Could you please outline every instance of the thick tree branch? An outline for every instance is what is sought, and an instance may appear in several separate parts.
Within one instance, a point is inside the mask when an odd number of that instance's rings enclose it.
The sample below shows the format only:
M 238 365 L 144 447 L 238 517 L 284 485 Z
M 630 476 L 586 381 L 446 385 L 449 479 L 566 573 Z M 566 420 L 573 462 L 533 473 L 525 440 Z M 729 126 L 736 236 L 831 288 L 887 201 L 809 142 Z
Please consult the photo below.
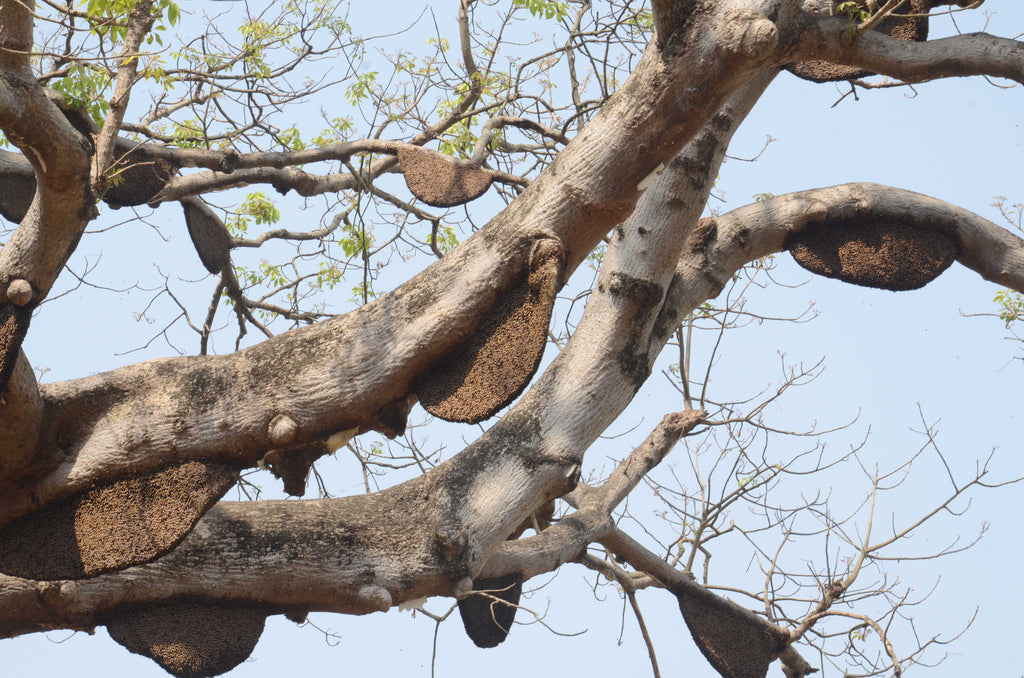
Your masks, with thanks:
M 301 328 L 233 356 L 156 361 L 45 388 L 43 395 L 50 411 L 36 452 L 40 458 L 53 458 L 57 439 L 72 453 L 34 488 L 11 488 L 1 514 L 7 519 L 108 477 L 137 473 L 187 459 L 220 459 L 237 464 L 253 464 L 272 448 L 320 442 L 340 430 L 382 428 L 381 414 L 390 404 L 406 401 L 413 379 L 468 337 L 499 294 L 526 269 L 538 242 L 551 241 L 566 252 L 566 272 L 571 272 L 609 229 L 633 209 L 643 179 L 704 124 L 745 74 L 765 57 L 756 37 L 747 37 L 732 59 L 719 60 L 714 41 L 696 41 L 692 53 L 666 61 L 652 46 L 628 81 L 588 126 L 517 200 L 480 232 L 419 277 L 365 308 L 315 327 Z M 646 374 L 647 354 L 653 350 L 640 335 L 625 334 L 610 340 L 616 344 L 628 337 L 628 346 L 607 346 L 603 352 L 580 355 L 581 381 L 551 379 L 548 389 L 574 391 L 571 397 L 556 396 L 571 416 L 552 413 L 558 428 L 583 427 L 571 437 L 579 441 L 598 434 L 624 406 Z M 639 316 L 652 318 L 671 272 L 681 240 L 678 233 L 652 229 L 669 246 L 664 249 L 641 232 L 651 215 L 639 214 L 635 235 L 660 256 L 645 262 L 646 253 L 625 264 L 640 269 L 607 274 L 603 296 L 610 305 L 594 317 L 612 319 L 620 312 L 635 314 L 634 299 L 622 296 L 634 283 L 647 290 L 645 267 L 657 267 L 650 293 L 638 299 L 648 306 Z M 693 164 L 695 175 L 675 192 L 687 209 L 699 211 L 715 173 L 705 145 Z M 615 384 L 596 412 L 591 405 L 570 406 L 582 397 L 570 384 L 591 383 L 596 394 L 607 380 Z M 288 441 L 274 441 L 269 424 L 282 415 L 296 424 Z M 612 370 L 591 381 L 590 373 L 607 358 L 627 371 Z M 721 17 L 711 16 L 693 31 L 714 30 Z M 504 537 L 501 526 L 483 538 L 493 544 Z M 600 319 L 593 328 L 600 335 L 614 329 Z M 697 90 L 706 94 L 697 100 L 682 93 Z M 515 524 L 534 507 L 523 505 Z M 0 263 L 13 250 L 10 243 L 0 255 Z M 246 388 L 220 388 L 225 384 L 245 384 Z M 590 441 L 569 454 L 576 458 Z M 626 324 L 648 322 L 624 317 Z M 392 347 L 382 358 L 380 346 Z
M 0 4 L 0 70 L 26 76 L 31 74 L 31 63 L 30 58 L 34 33 L 34 0 L 6 0 Z
M 711 222 L 710 226 L 718 231 L 718 237 L 745 227 L 751 231 L 751 260 L 769 254 L 762 247 L 784 246 L 786 237 L 816 224 L 835 224 L 840 229 L 844 224 L 869 222 L 897 224 L 941 232 L 953 238 L 959 246 L 957 260 L 989 281 L 1018 290 L 1024 290 L 1024 240 L 994 223 L 960 207 L 926 195 L 882 185 L 866 183 L 851 183 L 837 186 L 794 193 L 734 210 Z
M 189 586 L 210 586 L 203 569 L 222 570 L 227 561 L 249 571 L 214 596 L 228 599 L 281 561 L 281 549 L 257 547 L 261 543 L 278 543 L 280 535 L 265 533 L 267 524 L 288 525 L 289 539 L 318 548 L 302 525 L 350 525 L 351 542 L 345 550 L 328 543 L 327 552 L 344 551 L 346 562 L 377 563 L 372 574 L 355 577 L 324 561 L 320 551 L 293 560 L 329 570 L 339 596 L 336 609 L 355 612 L 384 608 L 391 602 L 427 595 L 458 595 L 465 576 L 474 576 L 514 527 L 537 506 L 572 489 L 583 452 L 628 401 L 646 376 L 645 357 L 654 350 L 647 339 L 663 293 L 621 294 L 655 287 L 640 275 L 668 282 L 675 264 L 675 256 L 649 256 L 649 248 L 680 247 L 679 232 L 648 231 L 637 221 L 614 242 L 613 250 L 643 243 L 638 256 L 612 255 L 603 276 L 612 282 L 603 305 L 588 312 L 570 345 L 527 397 L 473 445 L 429 475 L 380 494 L 314 503 L 282 523 L 280 504 L 244 508 L 244 520 L 228 505 L 211 511 L 169 559 L 79 583 L 90 593 L 98 581 L 115 593 L 71 594 L 60 602 L 70 610 L 57 624 L 88 625 L 98 619 L 94 603 L 107 610 L 122 598 L 116 591 L 145 572 L 162 571 L 154 596 L 181 596 Z M 348 321 L 306 328 L 236 355 L 232 364 L 214 359 L 159 361 L 45 389 L 44 398 L 58 415 L 44 440 L 85 428 L 93 433 L 78 446 L 77 454 L 34 490 L 50 498 L 108 475 L 134 471 L 167 459 L 171 450 L 161 449 L 164 427 L 176 428 L 175 459 L 215 455 L 244 460 L 272 445 L 282 413 L 287 411 L 289 440 L 322 439 L 338 428 L 371 426 L 373 411 L 409 387 L 401 375 L 417 371 L 409 355 L 419 360 L 441 340 L 424 334 L 426 326 L 437 328 L 436 317 L 421 316 L 425 299 L 445 298 L 446 320 L 462 322 L 454 309 L 489 305 L 488 290 L 468 283 L 495 277 L 491 266 L 495 256 L 512 270 L 522 266 L 530 254 L 522 249 L 522 227 L 505 237 L 492 224 L 489 241 L 475 237 L 437 264 L 431 274 L 348 316 Z M 765 77 L 717 115 L 685 153 L 647 192 L 644 203 L 669 202 L 694 222 L 712 184 L 732 132 L 771 78 Z M 42 585 L 10 582 L 11 606 L 27 606 L 29 613 L 12 616 L 10 634 L 31 628 L 56 611 L 27 598 Z M 324 374 L 315 357 L 338 345 L 347 347 Z M 170 403 L 189 403 L 192 410 L 162 424 Z M 256 547 L 249 562 L 233 546 L 241 534 Z M 617 367 L 599 375 L 593 371 L 606 354 Z M 169 571 L 197 572 L 176 585 Z M 635 328 L 627 346 L 620 346 L 623 326 Z M 401 513 L 382 513 L 369 505 L 401 507 Z M 360 515 L 374 517 L 372 526 L 352 523 Z M 240 393 L 241 402 L 225 402 L 224 392 Z M 169 374 L 178 380 L 177 390 L 166 391 Z M 197 564 L 198 553 L 208 554 L 209 566 Z M 410 342 L 400 331 L 427 338 Z M 383 345 L 392 347 L 384 360 L 377 349 Z M 290 591 L 268 601 L 295 599 Z M 18 499 L 18 488 L 11 488 L 4 496 Z M 271 382 L 275 374 L 288 377 L 286 383 Z M 34 499 L 21 493 L 22 508 Z M 85 393 L 93 409 L 83 411 Z M 297 568 L 289 567 L 293 587 Z M 150 383 L 151 396 L 139 387 Z M 294 364 L 282 364 L 294 352 Z
M 223 502 L 209 512 L 180 546 L 155 563 L 77 582 L 73 595 L 35 595 L 55 588 L 50 584 L 0 577 L 0 609 L 5 610 L 0 636 L 11 636 L 36 630 L 35 625 L 54 622 L 74 628 L 87 628 L 101 623 L 133 591 L 133 603 L 157 604 L 182 598 L 261 603 L 279 610 L 300 609 L 359 614 L 387 608 L 402 601 L 430 595 L 452 595 L 452 583 L 467 575 L 466 533 L 453 518 L 468 497 L 460 475 L 442 470 L 378 494 L 327 500 L 295 502 Z M 645 442 L 635 450 L 604 486 L 582 494 L 585 506 L 579 513 L 596 519 L 570 518 L 523 542 L 532 552 L 527 576 L 534 576 L 572 560 L 589 542 L 612 529 L 611 512 L 624 495 L 624 488 L 640 481 L 639 469 L 654 467 L 683 435 L 702 421 L 702 411 L 668 415 Z M 564 537 L 572 533 L 572 525 L 586 525 L 585 540 L 566 540 L 573 552 L 562 558 Z M 538 542 L 559 548 L 542 559 L 537 554 Z M 313 540 L 309 535 L 321 532 L 323 524 L 332 527 Z M 512 553 L 525 551 L 512 542 Z M 534 570 L 543 560 L 550 568 Z M 385 554 L 392 566 L 384 566 L 381 557 Z M 503 560 L 515 557 L 503 551 Z
M 26 181 L 23 174 L 5 188 L 10 192 L 22 191 L 37 182 L 32 200 L 26 208 L 27 196 L 5 196 L 4 214 L 16 202 L 21 223 L 0 252 L 0 398 L 6 394 L 15 399 L 17 394 L 7 394 L 7 383 L 22 357 L 21 348 L 34 309 L 48 293 L 78 241 L 85 225 L 95 213 L 88 186 L 88 159 L 91 147 L 47 98 L 33 76 L 29 64 L 29 52 L 32 42 L 32 2 L 6 2 L 0 5 L 0 127 L 9 141 L 27 157 L 38 181 Z M 32 409 L 31 405 L 8 400 L 6 405 L 0 405 L 0 418 L 8 406 L 23 415 Z M 12 431 L 12 440 L 25 442 L 28 438 L 21 432 Z M 4 442 L 0 442 L 0 458 L 5 458 Z M 27 459 L 23 450 L 16 453 L 17 459 Z M 30 430 L 38 428 L 36 423 L 25 422 Z
M 779 196 L 734 210 L 714 219 L 703 220 L 680 259 L 659 326 L 662 332 L 670 334 L 677 321 L 703 301 L 717 296 L 736 272 L 746 263 L 786 249 L 788 239 L 809 227 L 844 229 L 852 225 L 868 223 L 894 224 L 948 235 L 957 245 L 957 260 L 986 279 L 1019 290 L 1024 290 L 1024 241 L 1001 227 L 965 209 L 922 194 L 869 183 L 852 183 Z
M 30 162 L 40 182 L 34 201 L 19 227 L 0 252 L 0 304 L 7 299 L 3 292 L 13 279 L 25 279 L 32 285 L 32 303 L 37 303 L 47 294 L 79 238 L 83 228 L 96 212 L 86 182 L 91 147 L 33 82 L 16 80 L 13 74 L 10 80 L 0 84 L 0 127 Z
M 122 605 L 192 598 L 227 603 L 258 602 L 272 612 L 318 609 L 361 614 L 427 595 L 464 595 L 475 577 L 493 570 L 547 571 L 570 559 L 597 538 L 676 592 L 718 606 L 682 575 L 614 529 L 609 511 L 694 421 L 670 423 L 600 489 L 580 492 L 580 511 L 536 537 L 507 545 L 504 540 L 537 506 L 572 489 L 585 451 L 634 396 L 680 317 L 720 291 L 742 264 L 788 246 L 789 238 L 813 226 L 877 220 L 946 234 L 956 242 L 960 259 L 989 278 L 1022 289 L 1022 242 L 981 219 L 929 198 L 860 184 L 786 196 L 697 224 L 731 134 L 772 77 L 770 64 L 810 46 L 781 47 L 779 30 L 794 14 L 766 17 L 779 3 L 720 0 L 676 27 L 663 52 L 652 46 L 624 87 L 520 198 L 474 237 L 400 289 L 346 316 L 287 334 L 231 356 L 156 361 L 42 388 L 38 406 L 19 357 L 18 401 L 0 414 L 29 412 L 0 431 L 0 474 L 0 521 L 8 521 L 55 500 L 104 482 L 193 459 L 251 466 L 268 454 L 307 453 L 369 428 L 397 434 L 417 393 L 417 378 L 438 367 L 468 340 L 501 298 L 541 263 L 558 261 L 559 273 L 570 273 L 616 224 L 595 292 L 572 340 L 530 392 L 477 442 L 426 476 L 374 495 L 310 502 L 218 505 L 172 552 L 148 564 L 72 583 L 0 578 L 0 634 L 13 635 L 55 626 L 86 628 L 115 619 Z M 292 188 L 305 186 L 302 170 L 284 166 L 243 168 L 223 177 L 236 182 L 259 176 Z M 41 464 L 35 483 L 16 482 L 26 447 Z M 0 125 L 16 127 L 8 110 L 21 104 L 0 86 Z M 0 276 L 20 260 L 8 244 L 0 255 Z M 830 58 L 830 39 L 820 39 L 812 58 Z M 395 160 L 375 161 L 370 173 L 388 170 Z M 855 48 L 850 59 L 877 58 Z M 186 191 L 187 178 L 168 189 Z M 999 255 L 983 253 L 997 243 Z
M 830 17 L 810 21 L 793 36 L 793 49 L 788 55 L 788 61 L 818 60 L 859 67 L 909 82 L 920 82 L 942 78 L 984 75 L 1005 78 L 1024 84 L 1024 42 L 978 33 L 961 35 L 924 42 L 910 42 L 889 37 L 875 31 L 870 31 L 852 41 L 848 21 L 845 17 Z

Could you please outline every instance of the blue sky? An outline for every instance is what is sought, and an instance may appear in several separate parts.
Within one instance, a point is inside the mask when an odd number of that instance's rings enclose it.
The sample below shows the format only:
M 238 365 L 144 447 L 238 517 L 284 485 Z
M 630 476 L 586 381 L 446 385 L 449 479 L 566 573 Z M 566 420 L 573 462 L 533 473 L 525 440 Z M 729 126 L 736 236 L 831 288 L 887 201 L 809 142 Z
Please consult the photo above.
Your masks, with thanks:
M 827 428 L 860 416 L 856 426 L 830 440 L 830 449 L 840 450 L 867 437 L 861 458 L 885 469 L 921 446 L 919 411 L 939 428 L 938 442 L 956 473 L 967 474 L 994 449 L 993 480 L 1023 476 L 1018 400 L 1022 350 L 997 319 L 964 316 L 992 312 L 997 288 L 957 265 L 923 290 L 899 294 L 859 288 L 812 277 L 782 255 L 776 277 L 798 287 L 771 287 L 750 297 L 751 310 L 767 315 L 796 315 L 812 301 L 819 317 L 809 324 L 765 323 L 734 332 L 723 347 L 713 383 L 717 393 L 753 394 L 777 377 L 780 350 L 790 363 L 826 361 L 822 378 L 787 397 L 771 415 L 798 428 L 816 422 Z M 1024 149 L 1024 88 L 1003 89 L 980 79 L 960 79 L 903 89 L 863 92 L 838 104 L 844 85 L 813 85 L 784 74 L 775 82 L 737 136 L 730 153 L 741 158 L 758 153 L 767 134 L 776 139 L 757 163 L 727 161 L 719 182 L 728 209 L 749 202 L 756 193 L 780 193 L 852 181 L 873 181 L 922 192 L 960 205 L 998 222 L 993 196 L 1024 202 L 1020 168 Z M 953 634 L 977 611 L 976 621 L 937 669 L 915 669 L 913 675 L 951 676 L 1019 674 L 1019 656 L 1006 631 L 1018 628 L 1017 564 L 1021 559 L 1017 522 L 1024 503 L 1017 486 L 972 494 L 970 510 L 918 535 L 922 551 L 960 535 L 969 540 L 988 524 L 984 539 L 969 552 L 940 561 L 892 563 L 890 571 L 922 593 L 938 583 L 938 590 L 914 613 L 920 635 Z M 648 673 L 647 658 L 633 618 L 609 588 L 600 589 L 597 601 L 582 567 L 568 566 L 555 576 L 537 578 L 529 606 L 547 615 L 544 623 L 516 627 L 505 644 L 489 652 L 472 647 L 455 614 L 438 632 L 437 670 L 441 676 L 519 676 L 529 672 L 607 675 Z M 313 622 L 341 637 L 328 640 L 318 629 L 272 618 L 252 660 L 229 674 L 240 678 L 282 675 L 429 675 L 434 624 L 423 616 L 393 611 L 361 618 L 315 614 Z M 45 380 L 68 379 L 170 351 L 161 341 L 136 354 L 118 355 L 151 337 L 155 326 L 133 319 L 141 294 L 98 295 L 82 289 L 45 307 L 33 324 L 26 350 L 35 364 L 49 369 Z M 56 632 L 3 641 L 1 657 L 22 676 L 165 676 L 151 661 L 127 653 L 100 629 L 94 636 Z M 102 256 L 100 273 L 114 286 L 154 277 L 151 262 L 135 253 L 160 248 L 194 258 L 174 206 L 158 212 L 168 243 L 146 228 L 86 238 L 71 265 Z M 715 676 L 693 647 L 673 600 L 659 591 L 640 593 L 664 675 Z M 591 468 L 608 468 L 610 458 L 621 458 L 679 398 L 656 373 L 609 434 L 639 428 L 633 436 L 599 441 L 587 454 Z M 881 513 L 899 523 L 946 492 L 943 469 L 930 457 L 915 468 L 906 485 L 884 505 Z M 715 555 L 717 582 L 756 586 L 757 574 L 742 543 Z M 1024 33 L 1024 7 L 1014 0 L 988 0 L 992 32 L 1011 38 Z M 863 479 L 849 470 L 822 479 L 841 505 L 854 505 L 865 492 Z M 322 461 L 325 474 L 357 492 L 345 459 Z M 354 7 L 351 22 L 367 34 L 382 13 Z M 793 563 L 820 554 L 822 544 L 806 543 Z M 466 432 L 448 429 L 450 449 L 458 449 Z M 951 32 L 950 19 L 937 19 L 932 34 Z M 962 30 L 980 30 L 979 19 L 960 18 Z M 639 501 L 631 509 L 641 518 L 655 510 Z M 434 600 L 427 609 L 443 614 L 450 601 Z M 805 444 L 780 441 L 779 455 Z M 450 20 L 455 5 L 437 10 L 440 19 Z M 684 463 L 680 446 L 666 463 Z M 397 12 L 413 3 L 391 3 Z

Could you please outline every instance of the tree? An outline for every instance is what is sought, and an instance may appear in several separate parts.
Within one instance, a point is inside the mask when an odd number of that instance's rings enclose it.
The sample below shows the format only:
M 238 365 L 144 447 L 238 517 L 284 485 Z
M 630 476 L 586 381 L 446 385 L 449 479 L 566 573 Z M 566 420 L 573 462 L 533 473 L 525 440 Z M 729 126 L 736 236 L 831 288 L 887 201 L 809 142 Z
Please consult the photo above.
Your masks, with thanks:
M 956 261 L 1006 289 L 1022 291 L 1021 241 L 1009 231 L 954 205 L 896 188 L 860 183 L 775 196 L 701 220 L 731 136 L 782 67 L 814 81 L 847 81 L 881 73 L 909 84 L 964 75 L 1024 80 L 1022 43 L 979 33 L 927 41 L 927 13 L 950 3 L 728 0 L 594 6 L 529 0 L 493 7 L 462 1 L 457 48 L 436 34 L 428 56 L 390 51 L 391 74 L 364 69 L 368 47 L 332 4 L 292 2 L 245 14 L 235 35 L 216 17 L 197 28 L 170 2 L 90 2 L 81 10 L 49 3 L 0 4 L 0 127 L 15 150 L 3 154 L 1 214 L 16 224 L 0 251 L 0 524 L 0 630 L 8 637 L 46 629 L 107 627 L 114 639 L 180 676 L 226 672 L 249 655 L 269 614 L 300 620 L 313 610 L 362 615 L 432 595 L 458 598 L 470 636 L 485 646 L 503 640 L 523 582 L 576 561 L 616 583 L 642 621 L 634 592 L 656 586 L 675 598 L 698 647 L 721 675 L 763 675 L 777 658 L 792 676 L 812 671 L 800 644 L 874 671 L 901 671 L 922 658 L 933 640 L 897 650 L 889 638 L 909 601 L 892 581 L 862 583 L 920 524 L 903 520 L 885 537 L 832 514 L 825 498 L 775 497 L 785 477 L 824 473 L 857 455 L 798 454 L 782 462 L 759 452 L 773 427 L 760 416 L 781 393 L 816 376 L 816 368 L 791 370 L 774 391 L 752 401 L 715 401 L 707 396 L 708 375 L 695 370 L 694 335 L 709 329 L 715 337 L 750 313 L 738 305 L 746 285 L 770 275 L 775 254 L 785 250 L 810 271 L 851 283 L 895 290 L 920 288 Z M 114 208 L 133 208 L 132 224 L 173 209 L 176 202 L 213 296 L 200 323 L 181 302 L 181 320 L 196 333 L 191 355 L 137 363 L 69 381 L 40 385 L 21 345 L 87 228 Z M 668 343 L 674 344 L 682 411 L 670 414 L 605 478 L 581 480 L 584 453 L 633 399 Z M 367 493 L 300 501 L 219 501 L 253 467 L 270 468 L 290 494 L 302 495 L 315 460 L 344 447 L 360 457 Z M 737 528 L 765 568 L 765 590 L 745 592 L 757 614 L 710 591 L 705 567 L 713 540 Z M 802 538 L 846 541 L 853 557 L 807 572 L 777 568 L 761 532 L 789 541 L 810 518 L 820 526 Z M 638 540 L 620 506 L 645 481 L 653 488 L 676 535 L 664 554 Z M 409 425 L 416 404 L 436 417 L 465 424 L 494 421 L 484 434 L 442 462 Z M 692 455 L 696 493 L 648 475 L 683 436 Z M 324 107 L 318 135 L 305 134 L 289 110 L 343 90 L 351 117 Z M 266 185 L 321 213 L 319 227 L 279 227 L 281 208 L 260 189 Z M 966 491 L 992 484 L 983 468 L 953 487 L 924 519 L 952 510 Z M 358 309 L 334 316 L 322 291 L 352 282 Z M 236 318 L 235 351 L 211 356 L 218 315 Z M 524 29 L 551 31 L 559 40 L 539 54 L 514 46 Z M 917 456 L 890 472 L 867 472 L 873 499 L 890 490 Z M 397 256 L 437 260 L 389 290 Z M 571 289 L 586 311 L 566 310 L 565 333 L 551 323 L 557 297 Z M 737 501 L 761 509 L 758 527 L 722 522 Z M 504 204 L 485 224 L 466 208 L 488 191 Z M 601 267 L 594 286 L 564 287 L 588 262 Z M 554 93 L 554 66 L 566 71 L 568 97 Z M 882 602 L 881 614 L 837 608 Z M 548 343 L 558 354 L 534 380 Z M 938 453 L 926 419 L 927 454 Z M 263 260 L 239 265 L 249 248 Z M 874 633 L 875 652 L 858 646 Z M 385 449 L 371 431 L 396 441 Z M 171 281 L 158 293 L 176 299 Z

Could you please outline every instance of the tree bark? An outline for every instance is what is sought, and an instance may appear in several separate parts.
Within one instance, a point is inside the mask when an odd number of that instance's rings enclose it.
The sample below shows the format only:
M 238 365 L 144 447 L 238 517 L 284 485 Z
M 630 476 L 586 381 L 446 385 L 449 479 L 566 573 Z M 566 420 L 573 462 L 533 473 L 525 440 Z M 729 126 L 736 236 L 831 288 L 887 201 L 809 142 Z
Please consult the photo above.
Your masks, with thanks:
M 472 336 L 489 310 L 539 263 L 556 260 L 566 278 L 612 228 L 611 242 L 595 289 L 570 343 L 513 409 L 476 442 L 429 474 L 377 494 L 306 502 L 221 503 L 209 512 L 173 551 L 152 562 L 78 581 L 39 582 L 0 575 L 0 636 L 57 627 L 88 628 L 108 621 L 129 605 L 155 605 L 186 599 L 235 604 L 257 602 L 271 612 L 319 610 L 363 614 L 426 595 L 465 595 L 477 576 L 536 575 L 572 560 L 590 542 L 601 539 L 641 561 L 646 557 L 613 530 L 609 513 L 641 475 L 624 465 L 603 488 L 577 490 L 578 512 L 536 537 L 506 544 L 505 539 L 538 505 L 574 490 L 585 451 L 633 398 L 681 317 L 718 293 L 743 264 L 785 249 L 810 227 L 840 228 L 871 221 L 942 234 L 955 245 L 957 259 L 990 280 L 1024 291 L 1024 242 L 978 216 L 925 196 L 863 183 L 787 195 L 698 222 L 732 133 L 782 65 L 800 59 L 824 59 L 908 79 L 985 73 L 1024 81 L 1024 53 L 1019 42 L 970 35 L 918 45 L 868 34 L 852 45 L 835 18 L 812 19 L 793 0 L 703 0 L 679 17 L 658 3 L 659 36 L 618 93 L 517 200 L 465 243 L 404 286 L 343 317 L 296 330 L 232 355 L 158 360 L 38 388 L 17 340 L 6 345 L 11 383 L 0 411 L 0 526 L 106 483 L 193 461 L 238 468 L 255 465 L 270 454 L 297 454 L 368 429 L 397 434 L 416 396 L 416 378 L 441 366 Z M 90 148 L 11 56 L 0 84 L 0 125 L 29 158 L 39 180 L 36 197 L 19 228 L 0 254 L 0 304 L 32 309 L 46 294 L 95 210 L 88 186 Z M 167 194 L 178 197 L 215 184 L 208 176 L 171 181 Z M 271 168 L 252 168 L 252 174 L 221 172 L 215 180 L 250 182 Z M 285 189 L 301 186 L 300 171 L 268 163 L 290 177 Z M 30 300 L 18 305 L 24 293 L 14 280 L 29 282 Z M 379 172 L 395 164 L 390 157 L 376 162 Z M 665 572 L 663 585 L 684 587 Z

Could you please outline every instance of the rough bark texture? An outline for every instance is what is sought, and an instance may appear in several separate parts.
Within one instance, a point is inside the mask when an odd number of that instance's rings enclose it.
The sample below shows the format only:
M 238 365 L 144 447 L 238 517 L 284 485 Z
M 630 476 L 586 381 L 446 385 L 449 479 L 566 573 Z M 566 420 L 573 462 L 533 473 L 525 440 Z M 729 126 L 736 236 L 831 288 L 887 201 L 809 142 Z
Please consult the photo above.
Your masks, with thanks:
M 853 43 L 842 18 L 810 16 L 796 0 L 698 0 L 654 5 L 658 36 L 619 91 L 520 197 L 465 243 L 398 289 L 345 316 L 295 330 L 229 356 L 162 359 L 38 388 L 21 346 L 31 310 L 44 299 L 94 212 L 89 159 L 124 175 L 103 190 L 108 203 L 125 205 L 184 198 L 189 230 L 204 266 L 213 273 L 229 267 L 231 242 L 216 216 L 189 195 L 259 179 L 307 195 L 360 177 L 314 179 L 293 164 L 360 152 L 396 154 L 412 191 L 431 205 L 458 204 L 488 189 L 493 173 L 388 142 L 342 145 L 283 158 L 229 153 L 166 153 L 135 147 L 117 155 L 117 120 L 104 128 L 98 151 L 31 77 L 27 56 L 0 49 L 0 126 L 26 159 L 0 158 L 0 177 L 17 189 L 33 173 L 34 199 L 0 198 L 0 213 L 20 218 L 20 225 L 0 253 L 0 379 L 0 468 L 0 572 L 0 618 L 0 636 L 106 624 L 118 641 L 181 676 L 209 675 L 232 667 L 249 654 L 268 614 L 314 610 L 365 614 L 428 595 L 459 596 L 512 579 L 507 599 L 517 598 L 522 581 L 577 558 L 591 542 L 600 542 L 676 594 L 690 633 L 723 676 L 763 676 L 769 662 L 789 651 L 784 631 L 704 590 L 618 532 L 610 512 L 705 413 L 672 415 L 600 488 L 578 485 L 583 453 L 633 398 L 680 318 L 716 295 L 745 263 L 788 248 L 806 267 L 843 280 L 901 290 L 925 284 L 955 259 L 1002 285 L 1024 291 L 1024 241 L 973 214 L 921 195 L 865 183 L 785 195 L 698 223 L 733 131 L 784 64 L 820 61 L 912 80 L 979 73 L 1024 80 L 1022 44 L 978 34 L 916 44 L 870 31 Z M 397 436 L 416 397 L 432 412 L 459 421 L 480 421 L 513 401 L 531 381 L 541 357 L 555 293 L 598 242 L 612 233 L 599 278 L 573 338 L 513 408 L 473 444 L 424 476 L 374 494 L 303 502 L 213 503 L 243 466 L 267 465 L 299 495 L 312 461 L 352 434 L 373 430 Z M 505 541 L 536 508 L 564 495 L 577 509 L 533 538 Z M 31 44 L 31 5 L 0 5 L 0 46 Z M 489 619 L 506 633 L 514 607 Z M 210 172 L 174 177 L 184 166 L 206 166 Z M 215 626 L 236 631 L 228 640 L 212 638 Z M 390 157 L 376 161 L 377 171 L 396 165 Z M 491 628 L 481 635 L 489 643 L 502 634 Z

